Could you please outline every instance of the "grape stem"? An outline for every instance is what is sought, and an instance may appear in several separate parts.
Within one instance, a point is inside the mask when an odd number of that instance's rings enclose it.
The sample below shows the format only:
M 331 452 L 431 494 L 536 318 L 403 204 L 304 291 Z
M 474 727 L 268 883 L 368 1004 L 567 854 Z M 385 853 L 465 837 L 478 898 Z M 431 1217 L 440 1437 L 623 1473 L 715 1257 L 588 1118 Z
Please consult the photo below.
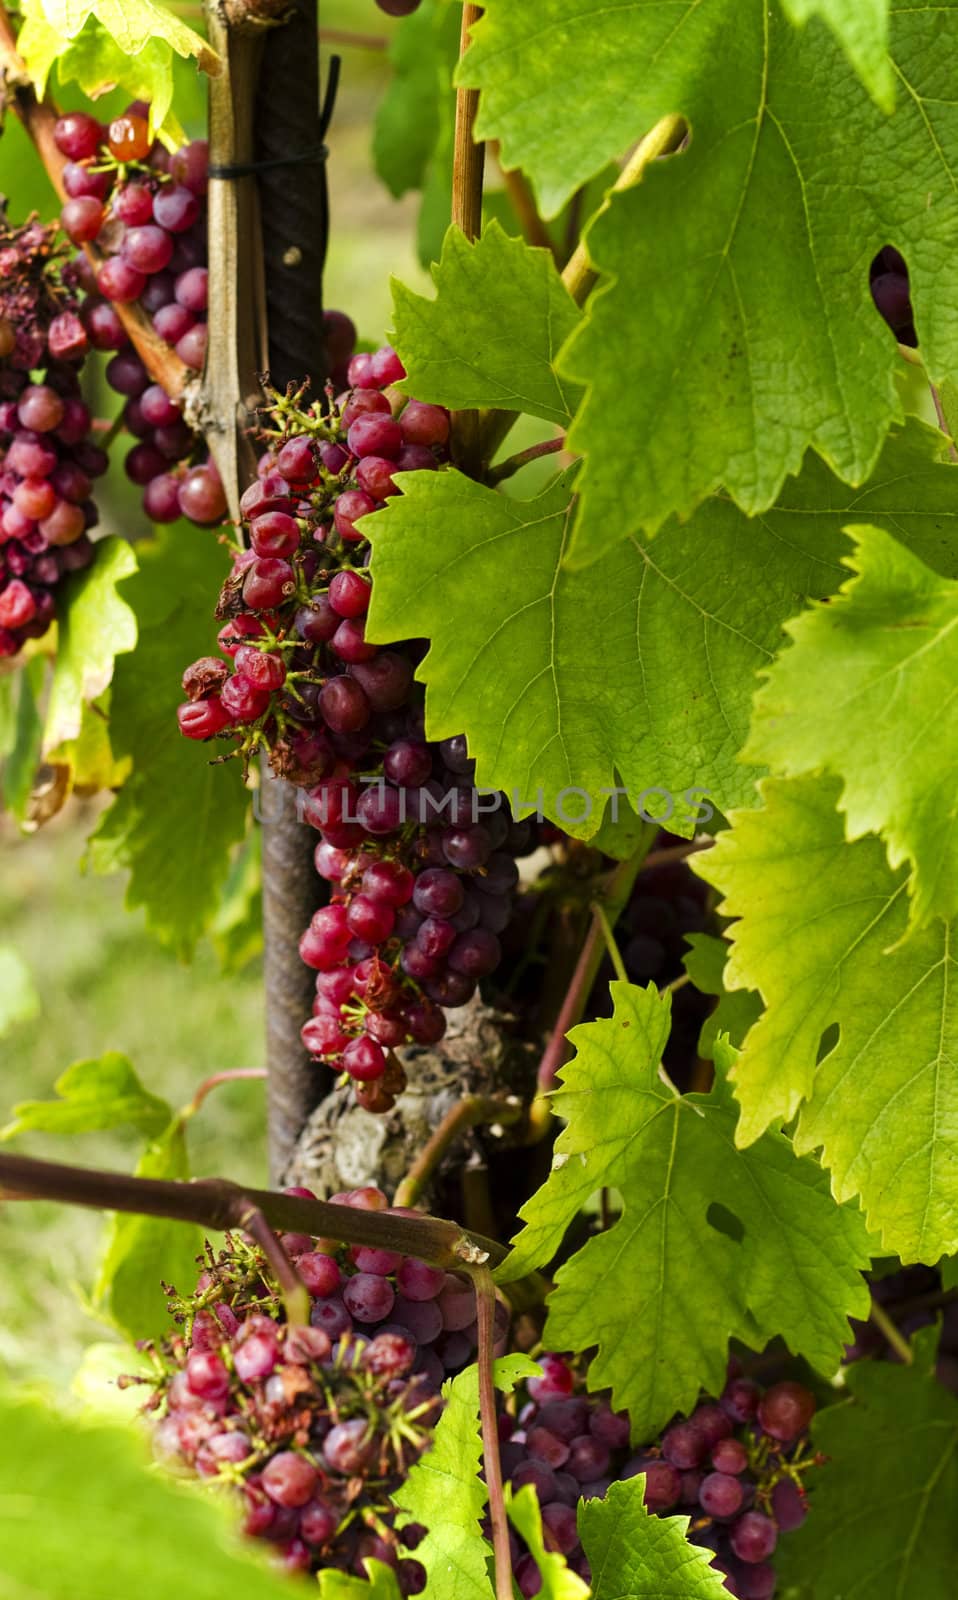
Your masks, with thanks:
M 494 1556 L 496 1600 L 513 1600 L 512 1570 L 508 1518 L 505 1503 L 500 1457 L 494 1372 L 495 1290 L 491 1273 L 485 1265 L 470 1270 L 477 1298 L 478 1347 L 477 1360 L 480 1417 L 484 1470 L 488 1494 Z
M 674 864 L 713 847 L 714 840 L 711 836 L 696 838 L 684 844 L 650 852 L 644 865 L 650 869 L 656 867 Z
M 636 878 L 645 863 L 650 844 L 658 829 L 647 824 L 635 853 L 618 864 L 608 877 L 604 890 L 595 900 L 592 919 L 569 986 L 540 1061 L 537 1076 L 537 1092 L 529 1113 L 528 1142 L 535 1142 L 547 1134 L 551 1121 L 549 1096 L 555 1085 L 556 1075 L 566 1056 L 566 1034 L 580 1021 L 606 949 L 602 923 L 595 912 L 599 904 L 610 926 L 614 926 L 630 896 Z
M 490 149 L 496 159 L 513 210 L 528 243 L 535 248 L 543 248 L 549 251 L 558 266 L 559 253 L 538 210 L 532 189 L 524 173 L 519 168 L 507 169 L 502 163 L 498 141 L 490 141 Z
M 496 1241 L 464 1232 L 456 1223 L 441 1219 L 403 1217 L 246 1187 L 225 1179 L 206 1179 L 189 1182 L 145 1178 L 2 1153 L 0 1157 L 0 1199 L 43 1199 L 95 1209 L 162 1217 L 220 1231 L 245 1227 L 251 1211 L 258 1211 L 270 1229 L 334 1238 L 350 1244 L 397 1251 L 452 1270 L 500 1262 L 508 1252 Z
M 608 917 L 600 901 L 595 901 L 591 908 L 593 916 L 598 922 L 606 948 L 616 974 L 616 978 L 622 982 L 628 982 L 628 975 Z
M 590 222 L 607 210 L 614 195 L 639 184 L 652 161 L 677 151 L 687 134 L 688 125 L 680 115 L 671 114 L 662 118 L 640 142 L 625 165 L 603 205 Z M 591 262 L 584 239 L 581 239 L 562 272 L 562 282 L 576 305 L 584 305 L 596 283 L 598 274 Z M 519 416 L 517 411 L 485 410 L 480 415 L 479 429 L 482 460 L 491 460 Z
M 416 1157 L 408 1172 L 395 1190 L 394 1203 L 397 1207 L 410 1207 L 416 1204 L 425 1186 L 455 1141 L 468 1129 L 483 1124 L 499 1123 L 505 1126 L 516 1122 L 522 1114 L 522 1104 L 516 1097 L 505 1097 L 475 1095 L 466 1097 L 446 1114 Z
M 914 1361 L 913 1351 L 909 1343 L 882 1306 L 873 1298 L 870 1310 L 870 1319 L 881 1332 L 889 1345 L 906 1365 L 912 1365 Z
M 563 433 L 558 438 L 542 441 L 527 448 L 508 458 L 489 470 L 486 475 L 487 481 L 490 485 L 494 486 L 511 477 L 526 465 L 535 460 L 563 450 L 566 445 L 566 437 Z
M 266 1068 L 238 1068 L 224 1070 L 211 1075 L 198 1086 L 193 1098 L 180 1114 L 184 1119 L 196 1115 L 210 1091 L 225 1083 L 246 1080 L 265 1080 L 268 1074 Z
M 66 159 L 57 148 L 54 139 L 54 129 L 59 113 L 48 97 L 40 102 L 33 89 L 28 70 L 17 49 L 15 36 L 7 10 L 0 0 L 0 77 L 9 92 L 14 109 L 36 149 L 50 181 L 60 199 L 68 198 L 61 178 Z M 138 304 L 115 304 L 114 308 L 137 354 L 152 378 L 174 400 L 183 396 L 193 376 L 191 371 L 155 331 L 149 318 Z M 86 244 L 82 248 L 95 269 L 105 260 L 94 245 Z

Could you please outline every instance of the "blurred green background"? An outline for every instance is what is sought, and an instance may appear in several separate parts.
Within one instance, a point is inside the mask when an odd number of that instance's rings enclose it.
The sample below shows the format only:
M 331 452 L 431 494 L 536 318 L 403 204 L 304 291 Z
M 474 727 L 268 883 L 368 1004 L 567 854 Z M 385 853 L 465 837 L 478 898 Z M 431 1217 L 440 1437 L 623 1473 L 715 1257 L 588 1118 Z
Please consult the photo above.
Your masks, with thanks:
M 73 800 L 58 817 L 35 833 L 22 835 L 6 815 L 0 821 L 0 943 L 14 946 L 29 968 L 39 1001 L 39 1015 L 13 1026 L 0 1041 L 0 1126 L 18 1101 L 50 1097 L 56 1077 L 73 1061 L 115 1049 L 128 1055 L 147 1088 L 180 1106 L 210 1072 L 262 1065 L 263 1001 L 259 961 L 250 962 L 239 975 L 223 976 L 208 945 L 188 968 L 164 952 L 144 930 L 142 914 L 124 910 L 124 878 L 81 873 L 80 863 L 98 804 Z M 429 281 L 415 258 L 417 195 L 396 203 L 374 174 L 370 152 L 373 116 L 391 72 L 384 48 L 365 48 L 336 37 L 324 46 L 342 55 L 343 71 L 335 118 L 329 139 L 332 224 L 325 302 L 349 311 L 364 338 L 380 340 L 389 324 L 391 273 L 420 288 Z M 100 1221 L 94 1213 L 24 1202 L 0 1206 L 0 1362 L 18 1376 L 37 1374 L 64 1383 L 90 1341 L 111 1337 L 82 1306 L 96 1271 Z M 265 1182 L 262 1083 L 246 1081 L 217 1089 L 190 1128 L 194 1171 Z M 0 188 L 16 221 L 35 208 L 45 219 L 55 214 L 53 193 L 19 125 L 10 114 L 0 144 Z M 138 1152 L 134 1138 L 90 1134 L 67 1141 L 30 1134 L 11 1147 L 35 1155 L 131 1168 Z M 147 535 L 137 493 L 123 479 L 121 452 L 100 497 L 103 526 L 133 539 Z M 356 30 L 385 43 L 396 26 L 369 0 L 322 0 L 323 30 Z M 176 106 L 191 135 L 204 133 L 203 82 L 186 66 Z M 97 104 L 100 114 L 128 97 L 111 96 Z M 62 102 L 79 106 L 83 98 L 67 90 Z M 106 407 L 117 402 L 104 388 L 98 397 Z

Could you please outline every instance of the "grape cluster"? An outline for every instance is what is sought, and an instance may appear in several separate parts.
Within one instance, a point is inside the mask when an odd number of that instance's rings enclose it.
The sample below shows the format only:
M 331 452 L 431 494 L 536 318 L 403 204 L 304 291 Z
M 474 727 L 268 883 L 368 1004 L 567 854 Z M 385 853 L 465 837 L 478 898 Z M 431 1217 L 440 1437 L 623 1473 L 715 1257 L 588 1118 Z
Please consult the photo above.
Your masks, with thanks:
M 209 1249 L 194 1295 L 171 1305 L 183 1327 L 154 1356 L 160 1374 L 152 1402 L 154 1451 L 168 1466 L 232 1484 L 242 1497 L 247 1534 L 273 1542 L 281 1565 L 294 1572 L 336 1567 L 365 1576 L 363 1562 L 371 1556 L 394 1567 L 403 1594 L 419 1594 L 426 1583 L 424 1569 L 409 1554 L 426 1531 L 416 1526 L 397 1531 L 390 1496 L 428 1444 L 439 1412 L 439 1383 L 471 1362 L 476 1346 L 476 1300 L 470 1283 L 414 1259 L 383 1250 L 342 1246 L 296 1234 L 282 1240 L 313 1300 L 309 1326 L 289 1326 L 261 1250 L 241 1237 L 229 1236 L 219 1256 Z M 374 1188 L 333 1196 L 333 1201 L 363 1209 L 388 1210 L 386 1196 Z M 310 1191 L 297 1188 L 287 1192 L 313 1199 Z
M 92 482 L 107 469 L 107 455 L 90 440 L 91 416 L 80 392 L 79 370 L 86 347 L 75 294 L 65 274 L 53 231 L 33 220 L 18 228 L 0 221 L 0 658 L 15 655 L 26 640 L 43 635 L 55 615 L 55 592 L 63 574 L 89 565 L 94 551 L 87 533 L 97 521 Z
M 688 1418 L 675 1421 L 656 1444 L 630 1455 L 628 1417 L 612 1410 L 607 1399 L 581 1392 L 574 1370 L 563 1357 L 548 1355 L 539 1358 L 543 1376 L 528 1381 L 526 1402 L 500 1416 L 502 1472 L 517 1490 L 530 1483 L 539 1499 L 546 1546 L 563 1554 L 572 1568 L 588 1581 L 591 1574 L 580 1543 L 576 1511 L 579 1500 L 605 1496 L 612 1482 L 645 1474 L 644 1504 L 656 1515 L 677 1514 L 689 1516 L 688 1540 L 709 1550 L 730 1594 L 745 1600 L 771 1600 L 777 1582 L 770 1560 L 780 1535 L 801 1525 L 807 1512 L 801 1476 L 816 1461 L 807 1444 L 806 1431 L 816 1406 L 812 1394 L 796 1382 L 781 1382 L 764 1391 L 750 1379 L 734 1373 L 717 1401 L 703 1401 Z M 512 1550 L 516 1583 L 523 1597 L 534 1596 L 542 1585 L 534 1558 L 513 1533 Z
M 894 246 L 885 246 L 872 261 L 870 271 L 870 287 L 875 306 L 900 343 L 913 348 L 918 344 L 910 295 L 908 269 L 903 256 Z
M 397 472 L 436 469 L 448 459 L 449 416 L 443 408 L 406 399 L 391 388 L 405 373 L 395 352 L 387 347 L 347 361 L 348 388 L 334 403 L 303 409 L 303 394 L 274 397 L 272 443 L 241 503 L 250 546 L 237 552 L 219 603 L 221 658 L 204 657 L 186 669 L 180 730 L 191 739 L 234 736 L 244 757 L 265 746 L 274 771 L 300 788 L 303 817 L 321 833 L 314 864 L 333 892 L 301 937 L 301 958 L 317 972 L 315 1004 L 301 1036 L 313 1056 L 345 1070 L 360 1103 L 373 1112 L 390 1110 L 405 1081 L 393 1049 L 407 1042 L 435 1044 L 445 1031 L 444 1008 L 464 1005 L 501 960 L 499 934 L 507 923 L 518 871 L 514 857 L 531 848 L 531 827 L 513 822 L 503 796 L 480 796 L 472 781 L 473 767 L 462 736 L 431 744 L 424 738 L 423 691 L 413 678 L 424 647 L 416 640 L 381 648 L 366 641 L 365 622 L 371 595 L 366 534 L 358 524 L 398 491 Z M 333 322 L 328 328 L 337 360 L 354 330 Z
M 112 355 L 105 372 L 110 386 L 125 399 L 122 422 L 137 441 L 126 454 L 125 469 L 131 481 L 143 489 L 143 506 L 153 523 L 170 523 L 182 515 L 203 526 L 220 522 L 226 511 L 225 495 L 213 462 L 197 457 L 202 448 L 177 405 L 150 376 L 128 339 L 115 306 L 137 302 L 151 318 L 156 331 L 190 369 L 198 373 L 204 365 L 207 337 L 207 237 L 206 206 L 208 154 L 205 141 L 191 142 L 172 154 L 149 136 L 148 107 L 137 102 L 107 127 L 85 112 L 68 113 L 57 121 L 53 137 L 67 161 L 62 177 L 68 196 L 61 213 L 61 227 L 75 245 L 95 245 L 103 258 L 95 269 L 81 250 L 74 267 L 87 295 L 81 319 L 91 346 Z

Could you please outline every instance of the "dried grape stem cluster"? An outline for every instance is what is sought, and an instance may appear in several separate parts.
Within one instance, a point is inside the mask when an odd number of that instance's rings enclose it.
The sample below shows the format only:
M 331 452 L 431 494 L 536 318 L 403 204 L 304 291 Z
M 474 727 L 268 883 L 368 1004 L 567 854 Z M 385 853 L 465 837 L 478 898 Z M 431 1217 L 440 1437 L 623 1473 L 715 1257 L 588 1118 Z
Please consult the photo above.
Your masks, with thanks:
M 502 1473 L 517 1490 L 530 1483 L 540 1504 L 546 1547 L 561 1553 L 585 1580 L 592 1578 L 579 1536 L 577 1509 L 580 1499 L 603 1498 L 613 1482 L 645 1474 L 644 1504 L 656 1515 L 684 1514 L 689 1517 L 688 1540 L 709 1550 L 730 1594 L 745 1600 L 770 1600 L 777 1587 L 771 1560 L 779 1535 L 799 1527 L 807 1515 L 803 1477 L 816 1462 L 805 1433 L 815 1409 L 814 1396 L 801 1385 L 786 1380 L 764 1391 L 751 1380 L 733 1373 L 718 1401 L 703 1401 L 688 1418 L 675 1421 L 654 1444 L 636 1453 L 629 1451 L 629 1417 L 612 1411 L 607 1399 L 585 1393 L 570 1362 L 554 1354 L 539 1357 L 544 1374 L 527 1382 L 525 1399 L 501 1415 Z M 542 1578 L 533 1558 L 513 1532 L 512 1550 L 515 1581 L 522 1596 L 538 1594 Z
M 293 1572 L 335 1567 L 365 1576 L 364 1561 L 372 1556 L 394 1567 L 403 1594 L 418 1594 L 426 1583 L 422 1565 L 407 1554 L 424 1534 L 420 1527 L 397 1530 L 391 1496 L 428 1444 L 439 1409 L 439 1384 L 472 1361 L 476 1347 L 476 1301 L 471 1282 L 399 1253 L 286 1234 L 281 1239 L 312 1299 L 309 1326 L 290 1327 L 261 1250 L 241 1236 L 230 1235 L 219 1255 L 210 1249 L 194 1293 L 170 1304 L 181 1329 L 152 1354 L 158 1375 L 150 1404 L 155 1452 L 168 1466 L 233 1486 L 244 1507 L 246 1533 L 272 1542 L 282 1565 Z M 367 1187 L 332 1197 L 360 1210 L 389 1211 L 383 1192 Z M 312 1199 L 310 1190 L 292 1189 L 290 1194 Z
M 0 220 L 0 657 L 14 656 L 27 640 L 44 635 L 56 612 L 56 591 L 64 574 L 89 565 L 94 551 L 87 532 L 98 522 L 92 494 L 93 480 L 107 471 L 107 455 L 90 439 L 91 415 L 81 395 L 79 373 L 87 347 L 74 276 L 57 247 L 55 231 L 32 219 L 19 228 Z
M 314 1012 L 301 1033 L 313 1056 L 345 1071 L 361 1104 L 371 1111 L 389 1111 L 406 1082 L 393 1049 L 407 1042 L 435 1044 L 445 1030 L 444 1008 L 464 1005 L 501 961 L 499 936 L 508 922 L 518 874 L 515 857 L 532 847 L 532 826 L 514 823 L 503 795 L 479 796 L 464 738 L 428 743 L 424 735 L 423 692 L 413 676 L 425 646 L 414 640 L 382 648 L 366 640 L 365 621 L 370 602 L 368 521 L 398 489 L 397 473 L 440 469 L 448 459 L 449 416 L 443 408 L 407 399 L 394 388 L 405 373 L 391 348 L 349 357 L 355 330 L 342 314 L 326 313 L 332 363 L 350 387 L 307 407 L 304 391 L 273 397 L 258 478 L 241 499 L 250 547 L 237 550 L 219 604 L 221 658 L 203 658 L 186 669 L 179 727 L 190 738 L 231 737 L 246 760 L 263 747 L 275 772 L 298 788 L 303 816 L 320 832 L 315 868 L 332 885 L 331 901 L 315 914 L 300 943 L 301 958 L 317 972 Z
M 125 469 L 130 480 L 143 489 L 143 507 L 153 523 L 169 523 L 183 515 L 201 526 L 219 523 L 226 511 L 225 495 L 215 467 L 178 405 L 150 375 L 130 342 L 116 307 L 137 303 L 152 320 L 153 328 L 192 373 L 203 370 L 207 339 L 207 220 L 208 154 L 206 141 L 193 141 L 171 155 L 159 141 L 149 139 L 148 106 L 137 101 L 106 127 L 84 111 L 59 117 L 53 133 L 58 150 L 67 158 L 61 178 L 68 197 L 61 213 L 61 227 L 76 246 L 95 244 L 104 259 L 94 269 L 81 247 L 74 268 L 86 294 L 81 320 L 90 346 L 111 355 L 106 371 L 107 381 L 124 399 L 123 426 L 137 441 L 126 454 Z

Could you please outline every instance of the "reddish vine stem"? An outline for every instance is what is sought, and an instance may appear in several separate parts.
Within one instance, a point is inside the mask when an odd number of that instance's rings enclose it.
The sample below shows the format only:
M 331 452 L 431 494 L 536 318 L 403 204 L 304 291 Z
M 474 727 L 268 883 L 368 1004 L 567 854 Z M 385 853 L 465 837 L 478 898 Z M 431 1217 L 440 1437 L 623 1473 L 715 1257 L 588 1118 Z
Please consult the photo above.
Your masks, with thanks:
M 508 1522 L 502 1479 L 494 1373 L 495 1303 L 494 1283 L 488 1267 L 480 1266 L 470 1271 L 476 1292 L 478 1333 L 477 1361 L 480 1417 L 484 1468 L 489 1500 L 489 1510 L 493 1541 L 496 1600 L 513 1600 L 512 1569 Z
M 580 1021 L 606 950 L 606 940 L 601 918 L 593 911 L 589 927 L 571 980 L 540 1060 L 537 1075 L 537 1093 L 529 1111 L 527 1141 L 533 1144 L 547 1135 L 552 1117 L 549 1099 L 558 1071 L 566 1058 L 567 1034 Z M 609 876 L 603 893 L 596 895 L 595 899 L 610 927 L 614 926 L 631 893 L 635 880 L 646 861 L 648 846 L 656 830 L 649 824 L 636 852 L 617 866 Z
M 562 451 L 566 445 L 566 437 L 563 433 L 557 438 L 543 441 L 528 447 L 503 461 L 487 473 L 487 480 L 490 485 L 496 485 L 512 476 L 532 461 Z
M 263 1251 L 280 1288 L 289 1326 L 305 1326 L 309 1323 L 311 1304 L 309 1293 L 280 1239 L 270 1227 L 259 1207 L 251 1205 L 238 1216 L 237 1225 L 251 1235 Z
M 712 848 L 714 841 L 711 837 L 703 839 L 695 839 L 678 846 L 672 846 L 656 851 L 652 851 L 646 859 L 645 866 L 650 868 L 677 863 L 693 855 Z
M 192 1099 L 184 1110 L 184 1115 L 192 1115 L 197 1112 L 210 1092 L 224 1083 L 247 1080 L 263 1080 L 267 1078 L 267 1070 L 263 1068 L 237 1068 L 223 1070 L 210 1076 L 199 1085 Z
M 468 1129 L 482 1124 L 499 1123 L 507 1125 L 518 1120 L 522 1112 L 521 1102 L 517 1098 L 475 1095 L 466 1097 L 445 1115 L 417 1156 L 406 1175 L 396 1189 L 394 1200 L 396 1206 L 414 1206 L 428 1181 L 453 1143 Z
M 0 2 L 0 75 L 10 93 L 13 107 L 35 147 L 50 181 L 60 199 L 68 199 L 61 176 L 67 161 L 54 143 L 54 130 L 59 113 L 48 98 L 38 100 L 30 82 L 29 73 L 17 49 L 16 39 L 6 7 Z M 174 399 L 181 398 L 193 376 L 192 372 L 156 333 L 147 315 L 138 305 L 116 304 L 114 308 L 134 348 L 153 379 Z M 94 267 L 101 265 L 104 258 L 94 245 L 86 244 L 83 250 Z
M 44 1199 L 96 1209 L 162 1217 L 220 1231 L 245 1227 L 252 1209 L 259 1212 L 270 1228 L 283 1232 L 298 1232 L 412 1255 L 448 1269 L 501 1261 L 507 1252 L 497 1242 L 466 1233 L 454 1222 L 428 1217 L 401 1217 L 241 1186 L 221 1178 L 187 1182 L 153 1179 L 0 1153 L 0 1199 Z

